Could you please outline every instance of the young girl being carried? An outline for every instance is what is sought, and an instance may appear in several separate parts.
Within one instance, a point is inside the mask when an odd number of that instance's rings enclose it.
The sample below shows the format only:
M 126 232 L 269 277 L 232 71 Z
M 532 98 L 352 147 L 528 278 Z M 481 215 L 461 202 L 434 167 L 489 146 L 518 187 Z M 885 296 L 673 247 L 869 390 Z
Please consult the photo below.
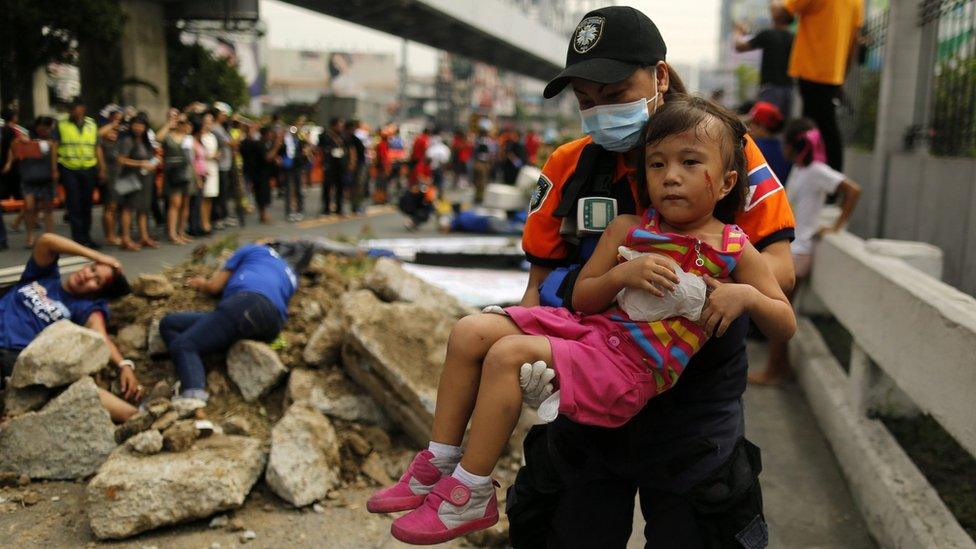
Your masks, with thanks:
M 576 282 L 573 305 L 578 312 L 548 307 L 510 307 L 502 314 L 477 314 L 460 320 L 452 332 L 439 388 L 429 449 L 420 452 L 397 483 L 374 494 L 367 503 L 370 512 L 412 511 L 393 522 L 392 534 L 401 541 L 418 544 L 438 543 L 493 525 L 498 519 L 495 485 L 489 477 L 514 429 L 523 403 L 518 377 L 523 364 L 541 361 L 553 365 L 560 394 L 559 413 L 578 423 L 617 428 L 638 413 L 648 400 L 672 387 L 693 355 L 711 334 L 720 338 L 733 320 L 747 313 L 768 337 L 787 340 L 796 329 L 793 312 L 765 262 L 731 220 L 745 201 L 747 186 L 743 148 L 744 127 L 733 114 L 701 98 L 680 97 L 670 100 L 653 117 L 646 138 L 641 174 L 646 174 L 646 194 L 641 201 L 652 206 L 643 217 L 621 214 L 610 224 Z M 615 301 L 621 292 L 645 291 L 664 299 L 689 274 L 702 277 L 710 290 L 705 306 L 687 317 L 631 318 Z M 471 419 L 469 443 L 462 456 L 461 442 Z M 638 256 L 621 262 L 621 254 Z

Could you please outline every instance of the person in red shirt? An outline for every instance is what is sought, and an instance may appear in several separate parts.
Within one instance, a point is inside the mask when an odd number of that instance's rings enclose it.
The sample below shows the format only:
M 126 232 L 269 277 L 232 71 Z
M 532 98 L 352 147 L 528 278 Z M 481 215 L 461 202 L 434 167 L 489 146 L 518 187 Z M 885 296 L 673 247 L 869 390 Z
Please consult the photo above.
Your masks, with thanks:
M 418 135 L 415 139 L 413 143 L 410 160 L 413 165 L 410 175 L 410 184 L 414 185 L 421 181 L 429 181 L 431 174 L 430 168 L 426 155 L 432 130 L 429 128 L 425 128 L 422 134 Z
M 452 168 L 454 176 L 454 187 L 456 188 L 460 182 L 467 179 L 470 161 L 472 154 L 472 144 L 463 130 L 459 129 L 454 132 L 454 134 L 451 146 L 452 158 Z
M 538 135 L 535 131 L 530 129 L 526 134 L 524 142 L 528 163 L 532 165 L 536 165 L 538 158 L 538 151 L 541 141 Z
M 376 146 L 377 187 L 374 194 L 373 201 L 378 204 L 385 204 L 388 199 L 388 188 L 393 169 L 392 166 L 393 161 L 389 141 L 390 132 L 385 129 L 379 132 L 379 141 Z

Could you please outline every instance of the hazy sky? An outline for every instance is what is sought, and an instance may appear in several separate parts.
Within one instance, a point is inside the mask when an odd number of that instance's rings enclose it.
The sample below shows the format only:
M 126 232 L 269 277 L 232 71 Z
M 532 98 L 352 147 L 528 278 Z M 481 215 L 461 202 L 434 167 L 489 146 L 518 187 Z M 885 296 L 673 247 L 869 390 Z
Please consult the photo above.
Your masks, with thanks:
M 400 39 L 395 36 L 293 6 L 277 0 L 260 0 L 261 16 L 267 26 L 269 47 L 317 50 L 339 50 L 384 53 L 394 53 L 399 59 Z M 676 63 L 697 65 L 714 63 L 717 51 L 719 0 L 637 0 L 620 3 L 638 8 L 650 17 L 658 26 L 668 46 L 668 59 Z M 408 69 L 413 74 L 434 74 L 436 66 L 436 50 L 411 42 L 408 51 Z

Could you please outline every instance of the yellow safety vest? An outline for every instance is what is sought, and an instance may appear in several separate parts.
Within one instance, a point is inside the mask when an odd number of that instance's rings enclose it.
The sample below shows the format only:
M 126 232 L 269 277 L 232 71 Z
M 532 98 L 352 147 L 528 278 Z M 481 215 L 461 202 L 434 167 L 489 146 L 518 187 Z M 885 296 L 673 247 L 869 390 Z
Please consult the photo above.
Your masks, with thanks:
M 61 120 L 58 127 L 59 133 L 58 160 L 61 165 L 68 169 L 79 170 L 91 168 L 97 165 L 96 147 L 97 143 L 97 126 L 93 119 L 86 117 L 81 129 L 70 119 Z

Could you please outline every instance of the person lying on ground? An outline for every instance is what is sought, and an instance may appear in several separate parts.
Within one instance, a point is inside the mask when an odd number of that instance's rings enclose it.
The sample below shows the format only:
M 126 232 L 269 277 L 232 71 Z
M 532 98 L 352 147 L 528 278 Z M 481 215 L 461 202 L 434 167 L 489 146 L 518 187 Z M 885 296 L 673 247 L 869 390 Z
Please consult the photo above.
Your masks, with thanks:
M 221 299 L 215 310 L 210 312 L 184 312 L 167 314 L 160 322 L 160 333 L 175 364 L 180 383 L 180 398 L 191 398 L 206 402 L 209 396 L 205 389 L 206 373 L 201 355 L 225 351 L 235 342 L 245 339 L 272 341 L 277 337 L 287 319 L 288 302 L 297 289 L 297 279 L 292 269 L 271 247 L 259 244 L 250 244 L 239 248 L 218 271 L 208 278 L 196 277 L 187 280 L 186 285 L 208 295 L 220 295 Z
M 101 401 L 114 422 L 123 422 L 136 413 L 137 408 L 130 403 L 138 402 L 144 391 L 134 371 L 134 362 L 124 358 L 107 333 L 108 309 L 107 301 L 124 296 L 131 291 L 122 271 L 122 266 L 116 258 L 96 251 L 56 234 L 46 233 L 38 238 L 20 279 L 0 299 L 0 357 L 3 380 L 12 375 L 17 355 L 46 328 L 55 322 L 66 319 L 101 333 L 109 347 L 111 364 L 118 368 L 122 398 L 104 389 L 98 389 Z M 82 256 L 94 262 L 62 279 L 59 271 L 58 260 L 61 254 Z

